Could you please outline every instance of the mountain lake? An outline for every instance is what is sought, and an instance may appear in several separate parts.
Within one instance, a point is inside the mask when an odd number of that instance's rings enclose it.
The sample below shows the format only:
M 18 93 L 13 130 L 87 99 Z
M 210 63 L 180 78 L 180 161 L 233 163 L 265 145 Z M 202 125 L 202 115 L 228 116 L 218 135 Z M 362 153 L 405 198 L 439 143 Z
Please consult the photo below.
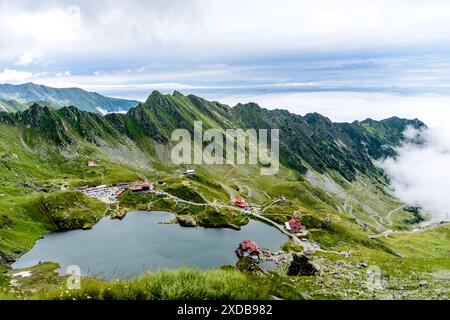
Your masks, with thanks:
M 246 239 L 254 240 L 262 248 L 266 248 L 275 251 L 279 250 L 281 245 L 289 239 L 277 229 L 261 222 L 252 220 L 240 230 L 205 228 L 201 227 L 193 228 L 182 227 L 177 224 L 165 224 L 159 223 L 174 218 L 172 213 L 155 211 L 151 212 L 138 211 L 128 213 L 124 220 L 113 220 L 108 217 L 102 218 L 91 230 L 76 230 L 51 233 L 38 240 L 32 250 L 23 255 L 12 265 L 16 269 L 31 267 L 41 262 L 53 261 L 60 264 L 59 273 L 66 274 L 67 267 L 75 265 L 80 268 L 82 276 L 90 275 L 108 279 L 135 277 L 148 270 L 159 270 L 183 267 L 194 267 L 202 269 L 217 268 L 223 265 L 235 265 L 237 258 L 234 252 L 240 242 Z

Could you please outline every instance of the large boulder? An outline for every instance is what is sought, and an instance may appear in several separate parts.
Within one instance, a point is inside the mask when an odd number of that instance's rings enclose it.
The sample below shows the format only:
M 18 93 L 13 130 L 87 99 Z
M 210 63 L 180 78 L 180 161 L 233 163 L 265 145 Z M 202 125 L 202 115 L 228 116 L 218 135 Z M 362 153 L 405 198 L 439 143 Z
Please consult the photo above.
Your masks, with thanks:
M 290 266 L 289 266 L 287 274 L 290 276 L 311 276 L 317 273 L 318 269 L 311 263 L 310 258 L 309 258 L 305 255 L 301 253 L 293 253 L 293 260 Z
M 257 262 L 253 260 L 248 257 L 243 257 L 236 262 L 236 268 L 240 271 L 242 272 L 255 274 L 262 275 L 267 273 Z
M 189 227 L 197 227 L 198 224 L 195 218 L 196 217 L 194 217 L 190 215 L 177 215 L 177 220 L 180 226 Z

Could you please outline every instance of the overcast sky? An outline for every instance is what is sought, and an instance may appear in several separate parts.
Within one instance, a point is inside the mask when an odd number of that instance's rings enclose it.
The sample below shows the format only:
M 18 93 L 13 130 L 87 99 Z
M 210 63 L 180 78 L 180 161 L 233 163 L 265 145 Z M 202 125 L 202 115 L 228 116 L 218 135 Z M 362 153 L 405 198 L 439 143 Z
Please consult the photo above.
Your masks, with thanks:
M 117 1 L 111 0 L 89 1 L 43 0 L 39 1 L 1 0 L 0 5 L 0 82 L 19 83 L 30 81 L 61 87 L 77 86 L 111 95 L 144 99 L 151 90 L 193 92 L 213 97 L 218 93 L 263 93 L 332 90 L 447 91 L 450 86 L 450 1 L 344 1 L 268 1 L 260 0 L 194 1 L 190 0 L 170 1 Z

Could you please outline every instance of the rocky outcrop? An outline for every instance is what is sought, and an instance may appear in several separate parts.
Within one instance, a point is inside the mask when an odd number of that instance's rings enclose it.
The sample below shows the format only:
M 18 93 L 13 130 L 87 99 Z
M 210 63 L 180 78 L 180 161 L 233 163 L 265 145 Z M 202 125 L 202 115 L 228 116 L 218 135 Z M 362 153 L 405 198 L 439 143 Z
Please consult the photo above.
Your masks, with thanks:
M 198 225 L 197 221 L 196 221 L 195 217 L 194 217 L 190 215 L 177 215 L 177 220 L 180 226 L 189 227 L 197 227 Z
M 292 205 L 292 201 L 289 200 L 285 197 L 283 196 L 275 200 L 274 204 L 282 206 L 287 206 Z
M 140 103 L 138 106 L 129 110 L 127 114 L 136 124 L 140 129 L 144 131 L 146 135 L 152 137 L 156 141 L 160 143 L 169 142 L 167 138 L 159 129 L 157 125 L 150 115 L 145 109 L 145 107 Z
M 16 261 L 15 260 L 12 256 L 8 255 L 7 254 L 0 251 L 0 265 L 7 265 L 11 264 Z
M 112 219 L 117 219 L 122 220 L 126 215 L 128 211 L 127 209 L 122 209 L 118 210 L 112 213 L 111 216 Z
M 236 264 L 236 267 L 239 271 L 244 272 L 260 274 L 264 274 L 264 270 L 254 261 L 247 257 L 243 257 L 243 258 L 238 260 Z
M 288 273 L 287 274 L 291 276 L 311 276 L 315 274 L 319 271 L 315 265 L 311 263 L 311 259 L 306 256 L 307 255 L 294 253 L 293 256 L 293 260 L 291 264 L 288 269 Z

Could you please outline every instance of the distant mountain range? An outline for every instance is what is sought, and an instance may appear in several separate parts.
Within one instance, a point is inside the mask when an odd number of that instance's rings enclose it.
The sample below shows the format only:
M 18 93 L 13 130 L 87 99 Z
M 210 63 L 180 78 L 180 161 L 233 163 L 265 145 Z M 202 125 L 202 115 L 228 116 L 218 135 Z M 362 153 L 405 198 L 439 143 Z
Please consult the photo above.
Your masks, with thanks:
M 31 104 L 36 102 L 50 107 L 59 108 L 66 106 L 77 106 L 80 110 L 100 113 L 125 112 L 138 104 L 138 101 L 129 100 L 106 97 L 94 92 L 89 92 L 79 88 L 54 88 L 32 83 L 19 84 L 21 85 L 4 84 L 0 84 L 0 111 L 8 111 L 13 112 L 27 109 Z
M 0 112 L 0 124 L 5 124 L 32 129 L 34 133 L 43 136 L 48 141 L 60 146 L 76 144 L 79 138 L 97 145 L 107 142 L 114 148 L 124 143 L 124 137 L 133 142 L 144 152 L 149 152 L 149 146 L 157 143 L 166 145 L 170 143 L 170 134 L 174 129 L 183 128 L 193 131 L 194 120 L 202 120 L 205 128 L 252 128 L 265 129 L 276 128 L 280 129 L 280 160 L 283 165 L 302 173 L 311 168 L 319 172 L 334 170 L 347 179 L 352 180 L 358 172 L 377 177 L 380 173 L 371 160 L 396 154 L 394 148 L 402 141 L 405 128 L 411 126 L 418 128 L 425 126 L 421 121 L 401 119 L 395 117 L 380 121 L 368 120 L 349 123 L 334 123 L 327 118 L 316 113 L 300 116 L 284 110 L 267 110 L 254 103 L 241 104 L 231 107 L 192 95 L 185 96 L 178 92 L 166 96 L 154 90 L 145 103 L 140 103 L 125 114 L 114 113 L 103 116 L 93 113 L 81 111 L 74 106 L 54 109 L 34 104 L 29 109 L 15 113 Z

